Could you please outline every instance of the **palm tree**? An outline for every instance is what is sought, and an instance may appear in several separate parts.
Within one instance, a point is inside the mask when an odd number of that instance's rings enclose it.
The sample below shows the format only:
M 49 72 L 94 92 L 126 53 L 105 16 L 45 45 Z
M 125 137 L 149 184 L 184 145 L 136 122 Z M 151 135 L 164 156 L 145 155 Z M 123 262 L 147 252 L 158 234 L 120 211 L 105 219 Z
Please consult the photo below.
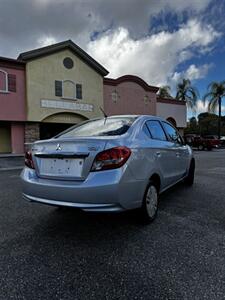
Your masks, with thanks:
M 171 94 L 170 93 L 171 89 L 170 86 L 166 85 L 167 86 L 163 86 L 159 88 L 159 91 L 158 96 L 162 98 L 172 98 Z
M 218 127 L 218 137 L 220 140 L 221 136 L 221 114 L 222 98 L 225 97 L 225 81 L 221 81 L 223 82 L 214 82 L 210 83 L 208 87 L 208 91 L 205 95 L 204 97 L 204 101 L 209 100 L 208 109 L 210 112 L 215 112 L 215 111 L 218 105 L 219 110 Z
M 191 85 L 191 81 L 188 79 L 183 79 L 182 81 L 177 84 L 177 88 L 176 99 L 178 100 L 185 101 L 187 104 L 187 106 L 194 110 L 198 97 L 199 94 L 197 89 Z

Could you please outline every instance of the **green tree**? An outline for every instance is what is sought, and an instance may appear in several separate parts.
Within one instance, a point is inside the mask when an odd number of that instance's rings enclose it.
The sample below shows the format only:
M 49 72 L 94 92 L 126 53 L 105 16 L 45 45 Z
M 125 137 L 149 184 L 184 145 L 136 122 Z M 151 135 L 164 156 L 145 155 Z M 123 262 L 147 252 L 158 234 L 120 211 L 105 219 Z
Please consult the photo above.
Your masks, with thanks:
M 198 121 L 200 130 L 200 134 L 203 135 L 215 135 L 217 131 L 218 117 L 217 115 L 210 113 L 206 112 L 204 113 L 200 113 L 198 116 Z
M 190 126 L 195 127 L 197 126 L 197 121 L 195 117 L 191 117 L 189 120 Z
M 189 122 L 187 122 L 187 127 L 185 129 L 185 134 L 198 134 L 199 132 L 199 128 L 197 120 L 195 117 L 191 117 L 189 120 Z
M 177 88 L 176 98 L 177 100 L 186 101 L 188 107 L 194 110 L 195 108 L 198 97 L 199 94 L 197 89 L 191 85 L 191 81 L 188 79 L 182 79 L 182 81 L 177 84 Z
M 223 82 L 214 82 L 210 83 L 208 87 L 208 91 L 205 95 L 204 97 L 204 101 L 209 101 L 208 110 L 212 112 L 216 112 L 215 111 L 218 106 L 219 110 L 218 115 L 219 116 L 218 121 L 218 137 L 220 140 L 221 134 L 221 112 L 222 102 L 222 98 L 225 97 L 225 81 L 221 81 Z
M 158 92 L 159 97 L 164 98 L 173 98 L 170 93 L 171 89 L 170 86 L 166 85 L 167 86 L 163 86 L 159 88 L 159 94 Z

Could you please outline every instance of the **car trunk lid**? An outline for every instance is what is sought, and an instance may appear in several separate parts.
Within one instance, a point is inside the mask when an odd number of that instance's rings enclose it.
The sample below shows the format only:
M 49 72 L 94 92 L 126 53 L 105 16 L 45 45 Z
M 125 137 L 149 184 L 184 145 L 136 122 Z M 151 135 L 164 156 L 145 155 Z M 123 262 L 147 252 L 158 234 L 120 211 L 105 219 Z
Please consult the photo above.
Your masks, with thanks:
M 32 148 L 32 152 L 36 171 L 39 177 L 55 179 L 68 180 L 85 180 L 89 173 L 95 157 L 97 153 L 105 149 L 106 143 L 107 141 L 101 138 L 74 138 L 72 139 L 57 139 L 45 141 L 41 141 L 34 144 Z

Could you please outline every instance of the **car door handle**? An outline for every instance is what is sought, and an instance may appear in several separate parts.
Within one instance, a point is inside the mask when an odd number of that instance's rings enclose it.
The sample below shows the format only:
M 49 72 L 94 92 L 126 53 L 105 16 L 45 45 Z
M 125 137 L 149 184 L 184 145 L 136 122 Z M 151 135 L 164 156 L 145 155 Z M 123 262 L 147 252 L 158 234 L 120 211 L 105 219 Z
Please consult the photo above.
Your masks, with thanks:
M 161 157 L 161 152 L 157 152 L 155 153 L 156 157 Z
M 178 151 L 176 154 L 176 157 L 180 157 L 180 153 Z

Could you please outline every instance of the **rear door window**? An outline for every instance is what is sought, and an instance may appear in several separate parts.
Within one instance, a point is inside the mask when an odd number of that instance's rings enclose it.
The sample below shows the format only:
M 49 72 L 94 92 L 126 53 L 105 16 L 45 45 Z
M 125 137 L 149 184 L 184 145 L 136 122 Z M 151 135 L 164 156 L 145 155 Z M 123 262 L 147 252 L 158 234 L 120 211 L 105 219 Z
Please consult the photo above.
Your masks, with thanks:
M 149 131 L 152 138 L 153 139 L 164 141 L 167 141 L 167 138 L 163 129 L 159 121 L 155 120 L 150 120 L 146 122 L 146 125 Z
M 152 138 L 152 137 L 148 128 L 146 124 L 144 124 L 143 129 L 144 134 L 145 133 L 147 137 Z

